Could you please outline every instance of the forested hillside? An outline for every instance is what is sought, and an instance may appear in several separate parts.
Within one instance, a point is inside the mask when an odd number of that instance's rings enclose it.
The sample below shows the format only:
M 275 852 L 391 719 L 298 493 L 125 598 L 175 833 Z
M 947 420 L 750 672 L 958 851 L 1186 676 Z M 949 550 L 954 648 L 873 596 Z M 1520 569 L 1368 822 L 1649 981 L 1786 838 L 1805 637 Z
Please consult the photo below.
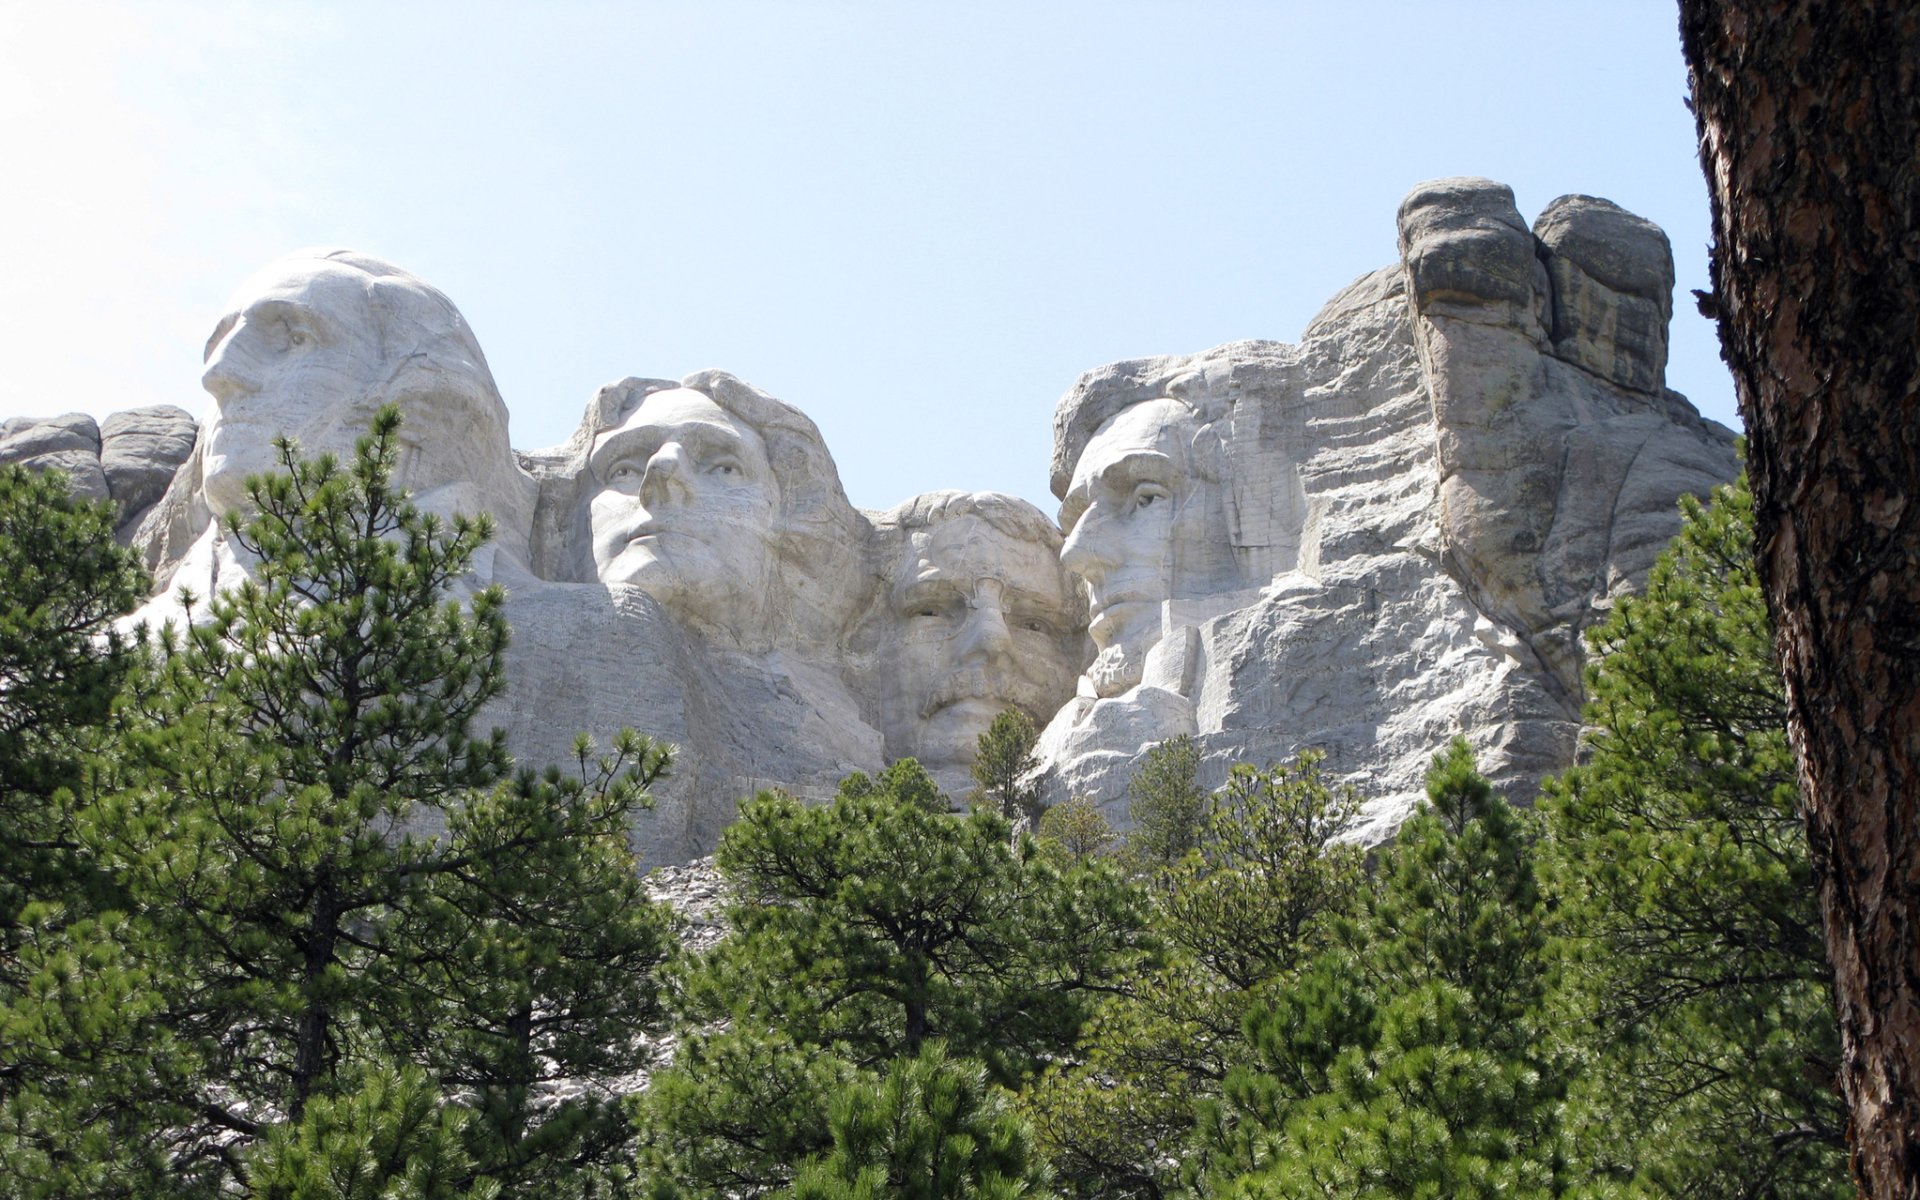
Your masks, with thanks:
M 104 509 L 71 500 L 58 477 L 5 468 L 0 484 L 0 1189 L 20 1197 L 1084 1197 L 1849 1196 L 1832 999 L 1742 483 L 1695 504 L 1640 596 L 1620 600 L 1593 639 L 1584 755 L 1532 810 L 1512 807 L 1480 776 L 1464 740 L 1434 746 L 1427 806 L 1377 849 L 1348 839 L 1364 798 L 1329 782 L 1318 755 L 1239 767 L 1217 792 L 1198 787 L 1194 746 L 1166 741 L 1132 779 L 1124 831 L 1077 798 L 1036 815 L 1019 770 L 1035 731 L 996 722 L 975 797 L 945 796 L 911 758 L 844 781 L 832 802 L 812 807 L 774 790 L 746 799 L 717 851 L 728 934 L 707 950 L 682 949 L 671 910 L 648 900 L 625 831 L 671 754 L 637 734 L 554 767 L 517 764 L 471 717 L 499 690 L 507 631 L 497 590 L 448 595 L 489 528 L 422 517 L 392 484 L 398 416 L 385 411 L 350 463 L 282 457 L 283 473 L 250 483 L 256 515 L 231 533 L 261 563 L 255 580 L 198 602 L 206 618 L 185 631 L 126 638 L 112 625 L 147 589 Z

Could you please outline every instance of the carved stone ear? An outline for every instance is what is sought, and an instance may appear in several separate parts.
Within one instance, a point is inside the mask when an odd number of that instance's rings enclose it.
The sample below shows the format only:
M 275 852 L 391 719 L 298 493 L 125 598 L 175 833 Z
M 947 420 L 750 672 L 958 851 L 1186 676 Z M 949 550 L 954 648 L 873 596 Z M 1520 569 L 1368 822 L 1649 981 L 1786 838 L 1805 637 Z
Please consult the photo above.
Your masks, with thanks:
M 1218 483 L 1226 476 L 1226 453 L 1224 444 L 1213 422 L 1200 425 L 1192 437 L 1188 449 L 1190 471 L 1208 482 Z

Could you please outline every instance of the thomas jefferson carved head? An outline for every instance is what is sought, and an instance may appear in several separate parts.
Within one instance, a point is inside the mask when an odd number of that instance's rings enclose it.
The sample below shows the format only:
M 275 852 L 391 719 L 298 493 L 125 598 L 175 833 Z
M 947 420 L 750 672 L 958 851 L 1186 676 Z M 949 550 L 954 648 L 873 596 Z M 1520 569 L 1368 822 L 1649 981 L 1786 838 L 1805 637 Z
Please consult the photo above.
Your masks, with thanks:
M 599 488 L 589 501 L 593 559 L 601 581 L 637 585 L 669 606 L 724 628 L 743 629 L 756 619 L 773 582 L 774 532 L 781 496 L 762 437 L 701 392 L 683 387 L 649 393 L 620 426 L 596 438 L 589 465 Z
M 836 469 L 814 424 L 796 410 L 724 372 L 708 370 L 681 381 L 630 379 L 602 390 L 588 416 L 594 432 L 587 458 L 585 533 L 592 566 L 583 576 L 640 587 L 695 627 L 722 632 L 743 645 L 814 639 L 846 619 L 854 604 L 852 550 L 865 530 L 840 488 Z

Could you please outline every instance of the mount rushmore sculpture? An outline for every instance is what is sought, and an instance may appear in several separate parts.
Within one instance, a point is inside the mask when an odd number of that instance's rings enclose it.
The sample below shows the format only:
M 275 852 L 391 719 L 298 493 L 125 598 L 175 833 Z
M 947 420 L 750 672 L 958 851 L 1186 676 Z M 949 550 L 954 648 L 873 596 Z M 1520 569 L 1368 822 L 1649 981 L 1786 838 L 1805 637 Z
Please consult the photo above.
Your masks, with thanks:
M 121 536 L 145 553 L 158 589 L 136 620 L 177 617 L 182 588 L 204 595 L 251 569 L 216 517 L 244 502 L 244 476 L 268 468 L 273 437 L 291 434 L 306 452 L 346 452 L 384 402 L 405 412 L 400 480 L 428 512 L 491 512 L 498 530 L 473 582 L 505 586 L 513 632 L 505 690 L 489 714 L 524 763 L 567 759 L 574 735 L 636 727 L 678 746 L 676 769 L 633 834 L 646 862 L 684 861 L 710 849 L 741 796 L 768 785 L 823 798 L 845 774 L 912 755 L 956 798 L 966 794 L 975 743 L 1000 710 L 1018 706 L 1042 726 L 1039 782 L 1048 801 L 1088 794 L 1124 824 L 1126 781 L 1152 745 L 1190 734 L 1215 781 L 1234 760 L 1269 761 L 1312 746 L 1367 797 L 1368 835 L 1382 836 L 1416 803 L 1425 762 L 1454 733 L 1468 736 L 1490 776 L 1522 798 L 1574 758 L 1582 694 L 1582 636 L 1620 591 L 1637 585 L 1677 526 L 1676 500 L 1734 477 L 1733 435 L 1663 386 L 1674 268 L 1661 230 L 1601 199 L 1562 197 L 1528 227 L 1505 187 L 1479 178 L 1424 183 L 1400 206 L 1398 262 L 1361 278 L 1330 301 L 1295 344 L 1257 341 L 1100 367 L 1080 377 L 1056 406 L 1051 473 L 1060 521 L 1000 493 L 931 492 L 877 514 L 852 507 L 817 428 L 801 411 L 720 370 L 673 380 L 629 378 L 599 390 L 566 444 L 525 454 L 508 447 L 506 410 L 474 334 L 445 295 L 395 266 L 350 250 L 285 256 L 246 282 L 212 332 L 203 382 L 214 402 L 196 430 L 179 409 L 0 426 L 0 459 L 63 466 L 81 489 L 121 505 Z

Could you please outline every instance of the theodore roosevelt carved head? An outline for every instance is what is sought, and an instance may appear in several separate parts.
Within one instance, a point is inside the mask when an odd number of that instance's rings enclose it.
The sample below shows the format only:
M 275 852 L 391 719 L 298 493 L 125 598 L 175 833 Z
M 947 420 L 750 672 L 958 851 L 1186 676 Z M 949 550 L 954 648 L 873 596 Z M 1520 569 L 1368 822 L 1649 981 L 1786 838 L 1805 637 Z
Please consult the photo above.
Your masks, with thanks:
M 1071 696 L 1082 636 L 1079 610 L 1059 561 L 1060 535 L 1051 521 L 1029 503 L 1003 494 L 944 491 L 918 496 L 880 517 L 876 527 L 893 558 L 882 579 L 887 620 L 880 659 L 885 676 L 881 722 L 889 757 L 914 756 L 935 775 L 963 775 L 976 756 L 978 738 L 1004 708 L 1019 707 L 1041 725 Z

